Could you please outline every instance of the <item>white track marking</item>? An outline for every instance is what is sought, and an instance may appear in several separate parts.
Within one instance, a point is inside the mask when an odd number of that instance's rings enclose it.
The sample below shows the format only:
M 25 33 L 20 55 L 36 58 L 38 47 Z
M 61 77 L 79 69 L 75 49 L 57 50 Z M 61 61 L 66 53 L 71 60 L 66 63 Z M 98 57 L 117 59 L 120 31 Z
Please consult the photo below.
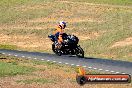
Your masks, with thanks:
M 85 68 L 88 66 L 83 66 Z
M 19 55 L 13 55 L 17 57 Z
M 58 62 L 61 64 L 63 62 Z
M 114 72 L 116 71 L 109 71 L 113 73 Z
M 76 65 L 77 67 L 81 65 Z
M 115 72 L 118 74 L 120 72 Z
M 113 73 L 114 72 L 118 74 L 119 73 L 121 72 L 109 71 Z M 97 70 L 97 69 L 98 68 L 92 68 L 95 70 Z M 85 68 L 88 66 L 81 66 Z M 19 55 L 13 55 L 17 57 Z M 61 64 L 63 62 L 57 62 Z M 104 69 L 99 69 L 98 70 L 100 70 L 100 71 Z M 38 58 L 33 58 L 36 60 Z M 49 62 L 51 60 L 46 60 Z M 72 66 L 76 64 L 71 64 Z M 76 65 L 77 67 L 81 65 Z M 90 69 L 93 67 L 88 67 Z M 107 72 L 110 70 L 105 70 Z M 66 63 L 64 64 L 68 64 L 70 63 Z M 125 74 L 127 73 L 123 73 L 121 74 Z M 4 54 L 6 53 L 1 53 Z M 12 54 L 7 54 L 10 55 Z M 26 56 L 21 56 L 24 57 Z M 27 57 L 30 58 L 32 57 Z M 40 59 L 43 60 L 45 59 Z M 55 62 L 57 61 L 52 61 Z
M 70 63 L 66 63 L 64 64 L 68 64 Z
M 23 51 L 21 50 L 16 50 L 19 51 Z
M 38 58 L 33 58 L 36 60 Z
M 45 59 L 40 59 L 43 60 Z
M 98 68 L 92 68 L 96 70 Z
M 7 54 L 10 55 L 12 54 Z
M 108 70 L 104 70 L 100 68 L 100 69 L 95 68 L 91 67 L 88 67 L 90 70 L 91 68 L 96 70 L 109 72 L 118 74 L 119 73 L 121 72 L 117 72 Z M 88 66 L 81 66 L 85 68 Z M 63 63 L 67 65 L 68 64 L 70 63 Z M 71 64 L 71 66 L 75 65 L 76 64 Z M 19 56 L 15 54 L 14 56 L 18 57 L 16 56 Z M 20 56 L 24 58 L 26 56 Z M 8 55 L 13 55 L 9 53 Z M 36 60 L 38 58 L 33 58 Z M 125 73 L 120 73 L 123 74 L 127 74 Z M 5 54 L 7 53 L 3 53 L 1 54 Z M 32 57 L 28 57 L 26 58 L 30 58 Z M 40 60 L 44 60 L 46 59 L 42 59 Z M 59 62 L 57 63 L 61 63 L 63 62 Z M 79 66 L 81 65 L 77 65 L 75 66 Z M 49 61 L 51 60 L 46 60 Z M 55 62 L 57 61 L 52 61 Z M 19 51 L 21 51 L 20 49 Z
M 55 63 L 57 61 L 52 61 Z
M 24 57 L 26 56 L 21 56 Z
M 27 57 L 30 58 L 32 57 Z
M 70 64 L 73 66 L 75 64 Z
M 101 71 L 102 70 L 104 69 L 97 69 Z
M 93 67 L 88 67 L 90 69 Z
M 98 69 L 97 68 L 89 67 L 87 68 L 91 69 L 92 68 L 96 70 Z M 110 71 L 110 72 L 114 73 L 115 72 L 117 74 L 121 72 Z M 85 68 L 88 66 L 83 66 L 81 66 Z M 104 70 L 104 71 L 108 72 L 109 70 Z M 71 66 L 75 65 L 76 64 L 71 64 Z M 13 55 L 17 57 L 19 55 Z M 26 56 L 20 56 L 24 58 Z M 97 70 L 100 70 L 100 71 L 104 69 L 99 69 Z M 38 58 L 33 58 L 36 60 Z M 123 74 L 127 74 L 125 73 L 120 73 Z M 57 63 L 61 63 L 63 62 L 59 62 Z M 66 63 L 64 64 L 68 64 L 70 63 Z M 77 65 L 75 66 L 79 66 L 81 65 Z M 6 53 L 1 53 L 4 54 Z M 12 54 L 7 54 L 10 55 Z M 27 57 L 30 58 L 32 57 Z M 43 60 L 45 59 L 40 59 Z M 51 60 L 46 60 L 49 61 Z M 52 61 L 55 62 L 57 61 Z M 19 51 L 21 51 L 20 49 Z
M 105 70 L 107 72 L 110 70 Z
M 50 60 L 47 60 L 48 63 Z
M 90 69 L 93 67 L 88 67 Z

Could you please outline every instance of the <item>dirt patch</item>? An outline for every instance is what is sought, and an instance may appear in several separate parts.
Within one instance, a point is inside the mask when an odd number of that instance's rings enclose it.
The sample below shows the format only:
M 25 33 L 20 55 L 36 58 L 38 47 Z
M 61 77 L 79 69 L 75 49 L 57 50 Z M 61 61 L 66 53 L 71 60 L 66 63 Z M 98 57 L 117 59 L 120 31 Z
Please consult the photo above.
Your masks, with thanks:
M 111 48 L 118 47 L 120 47 L 132 45 L 132 37 L 128 37 L 130 38 L 127 38 L 122 41 L 117 42 L 112 45 Z
M 0 31 L 2 29 L 6 29 L 10 30 L 15 29 L 26 29 L 24 30 L 29 29 L 38 29 L 39 30 L 46 29 L 50 26 L 52 25 L 43 26 L 45 25 L 38 26 L 34 26 L 31 22 L 25 22 L 21 23 L 16 23 L 12 25 L 4 25 L 6 24 L 0 25 Z
M 39 37 L 32 35 L 24 35 L 26 36 L 22 35 L 15 35 L 11 36 L 0 34 L 0 44 L 9 44 L 19 46 L 17 47 L 28 49 L 28 48 L 32 48 L 36 49 L 34 48 L 40 49 L 47 50 L 51 48 L 51 46 L 52 42 L 47 38 Z
M 56 22 L 57 19 L 53 18 L 49 18 L 51 17 L 47 18 L 46 17 L 44 18 L 37 18 L 27 21 L 30 22 Z
M 67 21 L 71 23 L 80 22 L 94 22 L 100 23 L 104 22 L 98 19 L 90 18 L 73 18 L 71 19 L 67 19 Z
M 81 18 L 82 17 L 77 18 L 73 17 L 74 18 L 66 18 L 61 20 L 64 20 L 69 23 L 82 22 L 95 22 L 102 23 L 103 21 L 99 19 L 91 18 L 90 17 L 84 18 L 85 17 Z M 27 21 L 30 22 L 57 22 L 57 20 L 60 19 L 55 17 L 49 18 L 51 17 L 47 18 L 37 18 Z M 62 14 L 58 14 L 60 15 Z M 55 14 L 54 13 L 54 15 L 55 15 Z M 61 17 L 62 16 L 60 16 L 60 17 Z
M 98 37 L 102 34 L 98 32 L 90 32 L 92 33 L 84 34 L 83 35 L 79 33 L 71 33 L 76 36 L 81 40 L 87 40 L 99 38 Z
M 119 8 L 132 8 L 132 6 L 128 6 L 116 5 L 104 4 L 98 4 L 94 3 L 82 2 L 75 2 L 64 0 L 59 1 L 61 0 L 55 2 L 67 3 L 78 4 L 89 5 L 94 6 L 98 6 L 102 7 L 100 6 L 106 7 Z
M 15 10 L 19 11 L 23 11 L 23 12 L 32 10 L 36 10 L 50 8 L 50 6 L 51 8 L 50 3 L 43 3 L 39 4 L 35 4 L 27 5 L 22 5 L 18 7 L 14 7 Z

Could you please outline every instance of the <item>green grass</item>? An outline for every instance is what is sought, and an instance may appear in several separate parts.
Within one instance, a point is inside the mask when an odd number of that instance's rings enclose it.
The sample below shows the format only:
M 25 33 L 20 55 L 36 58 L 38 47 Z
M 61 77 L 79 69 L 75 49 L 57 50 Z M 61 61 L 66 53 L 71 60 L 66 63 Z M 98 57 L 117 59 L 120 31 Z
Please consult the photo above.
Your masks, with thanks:
M 36 18 L 48 18 L 52 17 L 56 19 L 56 21 L 64 19 L 71 19 L 75 18 L 78 19 L 72 22 L 68 22 L 68 28 L 73 29 L 71 30 L 66 30 L 66 32 L 70 34 L 73 33 L 78 33 L 81 35 L 88 35 L 93 32 L 99 32 L 100 36 L 96 38 L 94 38 L 90 40 L 80 41 L 80 43 L 79 43 L 84 50 L 86 56 L 101 58 L 108 58 L 112 59 L 114 57 L 110 56 L 107 56 L 103 57 L 102 54 L 108 55 L 109 54 L 114 54 L 118 61 L 119 60 L 132 61 L 128 55 L 129 54 L 131 53 L 132 48 L 131 46 L 117 47 L 112 49 L 110 48 L 114 43 L 126 39 L 124 38 L 132 37 L 132 29 L 131 31 L 132 25 L 131 27 L 132 21 L 132 9 L 130 8 L 115 7 L 107 6 L 96 6 L 85 4 L 84 2 L 96 3 L 105 4 L 119 5 L 123 6 L 124 5 L 129 6 L 127 5 L 132 5 L 132 1 L 130 0 L 78 0 L 67 0 L 69 1 L 82 2 L 81 4 L 79 3 L 68 3 L 54 2 L 58 0 L 1 0 L 0 3 L 0 24 L 3 25 L 8 25 L 9 27 L 10 28 L 1 29 L 0 30 L 2 34 L 14 36 L 17 35 L 24 35 L 22 36 L 31 35 L 38 36 L 40 37 L 47 38 L 48 34 L 50 34 L 52 30 L 53 26 L 48 26 L 50 25 L 54 25 L 57 23 L 53 21 L 37 22 L 27 22 Z M 20 24 L 27 24 L 22 26 L 29 27 L 33 27 L 33 29 L 26 29 L 22 28 L 16 29 L 18 28 L 12 28 L 11 30 L 10 25 L 17 25 Z M 7 44 L 8 45 L 1 44 L 0 47 L 2 49 L 18 49 L 18 47 L 13 45 Z M 96 21 L 93 22 L 87 20 L 83 22 L 77 20 L 80 19 L 84 20 L 88 18 L 88 20 L 90 18 Z M 35 27 L 48 27 L 41 30 L 35 29 Z M 31 8 L 37 5 L 41 7 L 41 6 L 44 8 Z M 27 10 L 23 11 L 23 7 L 27 7 L 28 8 L 25 8 Z M 42 51 L 44 50 L 40 50 L 34 49 L 37 51 Z M 31 7 L 30 10 L 28 7 Z M 103 22 L 98 22 L 98 21 L 102 21 Z M 49 50 L 46 51 L 49 52 Z M 64 15 L 67 14 L 69 15 Z
M 132 37 L 132 30 L 130 28 L 130 24 L 132 24 L 132 22 L 130 18 L 132 18 L 132 13 L 130 13 L 123 9 L 116 9 L 116 10 L 112 12 L 108 12 L 104 14 L 102 14 L 101 18 L 105 19 L 106 22 L 100 23 L 102 24 L 97 23 L 93 23 L 87 22 L 76 23 L 76 28 L 72 30 L 68 31 L 70 32 L 68 33 L 77 32 L 81 34 L 81 33 L 86 35 L 90 33 L 91 32 L 98 32 L 105 31 L 105 33 L 101 35 L 101 36 L 96 39 L 93 39 L 85 41 L 80 41 L 81 46 L 82 46 L 85 51 L 85 55 L 99 58 L 113 58 L 110 56 L 103 57 L 99 54 L 106 54 L 104 55 L 110 54 L 114 54 L 118 60 L 122 60 L 131 61 L 131 58 L 127 55 L 130 54 L 132 49 L 131 45 L 129 46 L 119 47 L 111 49 L 110 47 L 116 42 L 121 41 L 123 41 L 125 38 Z M 77 29 L 79 30 L 76 30 Z
M 28 61 L 29 60 L 23 60 L 12 56 L 8 56 L 0 54 L 0 77 L 6 77 L 10 76 L 23 75 L 31 74 L 32 72 L 37 71 L 37 69 L 33 67 L 29 66 L 27 67 L 28 66 L 24 66 L 20 65 L 20 63 L 24 63 Z
M 36 69 L 32 68 L 23 66 L 20 66 L 15 63 L 10 63 L 0 62 L 0 77 L 11 76 L 19 75 L 28 74 L 34 71 Z
M 17 46 L 13 45 L 6 45 L 0 44 L 0 49 L 7 49 L 12 50 L 17 49 Z
M 28 3 L 33 4 L 43 2 L 51 2 L 52 1 L 53 2 L 55 0 L 1 0 L 0 2 L 0 6 L 5 6 L 3 7 L 10 6 L 14 6 L 18 5 L 17 6 L 19 5 L 30 4 Z
M 25 6 L 31 4 L 29 5 L 34 5 L 39 3 L 39 4 L 43 2 L 46 3 L 46 2 L 50 2 L 53 0 L 1 0 L 0 3 L 0 23 L 7 23 L 14 24 L 16 21 L 20 21 L 21 22 L 26 20 L 29 19 L 40 17 L 44 16 L 48 16 L 52 10 L 46 9 L 47 8 L 43 9 L 38 9 L 28 10 L 23 12 L 22 10 L 21 12 L 21 7 L 19 9 L 19 6 L 24 6 L 23 5 Z
M 48 29 L 45 30 L 47 31 L 42 30 L 30 29 L 25 29 L 27 30 L 23 29 L 18 29 L 20 30 L 16 29 L 8 30 L 3 29 L 2 32 L 6 35 L 33 35 L 43 37 L 47 37 L 49 35 L 45 35 L 50 32 L 52 31 Z M 2 45 L 1 46 L 2 48 Z M 4 45 L 3 46 L 4 48 Z M 5 44 L 5 46 L 6 46 L 6 45 Z M 8 46 L 8 45 L 7 44 L 7 46 Z M 9 44 L 9 46 L 10 46 L 10 45 Z M 13 45 L 12 44 L 12 46 L 13 46 Z M 15 47 L 15 46 L 14 45 L 14 47 Z
M 29 10 L 24 12 L 18 11 L 13 8 L 9 8 L 11 9 L 5 10 L 7 9 L 1 10 L 0 15 L 0 23 L 7 23 L 14 24 L 16 22 L 22 22 L 28 19 L 31 20 L 29 19 L 41 17 L 43 16 L 44 17 L 49 15 L 51 11 L 52 10 L 49 10 L 45 8 L 46 9 L 42 9 L 36 10 L 37 9 L 31 10 Z
M 118 5 L 132 5 L 132 1 L 130 0 L 70 0 L 73 1 L 78 2 L 76 1 L 81 2 L 85 2 L 92 3 L 105 4 Z

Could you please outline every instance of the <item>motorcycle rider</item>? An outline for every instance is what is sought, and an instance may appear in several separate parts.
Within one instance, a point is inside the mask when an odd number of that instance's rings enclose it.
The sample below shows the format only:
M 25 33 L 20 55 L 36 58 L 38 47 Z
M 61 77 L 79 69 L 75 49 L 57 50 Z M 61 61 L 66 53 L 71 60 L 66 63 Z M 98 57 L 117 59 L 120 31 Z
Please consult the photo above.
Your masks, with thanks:
M 63 42 L 62 35 L 64 32 L 64 30 L 66 26 L 66 22 L 62 21 L 61 20 L 57 26 L 57 27 L 53 32 L 54 37 L 55 35 L 55 48 L 59 48 L 60 49 L 62 45 Z

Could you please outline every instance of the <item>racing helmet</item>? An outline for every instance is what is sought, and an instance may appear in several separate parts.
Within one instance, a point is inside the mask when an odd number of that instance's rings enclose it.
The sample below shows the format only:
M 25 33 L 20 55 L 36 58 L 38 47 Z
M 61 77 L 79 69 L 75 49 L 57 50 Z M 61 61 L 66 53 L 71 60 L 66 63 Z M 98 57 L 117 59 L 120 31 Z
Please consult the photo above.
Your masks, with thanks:
M 66 25 L 66 22 L 62 21 L 60 21 L 59 24 L 62 28 L 63 29 L 65 29 Z

